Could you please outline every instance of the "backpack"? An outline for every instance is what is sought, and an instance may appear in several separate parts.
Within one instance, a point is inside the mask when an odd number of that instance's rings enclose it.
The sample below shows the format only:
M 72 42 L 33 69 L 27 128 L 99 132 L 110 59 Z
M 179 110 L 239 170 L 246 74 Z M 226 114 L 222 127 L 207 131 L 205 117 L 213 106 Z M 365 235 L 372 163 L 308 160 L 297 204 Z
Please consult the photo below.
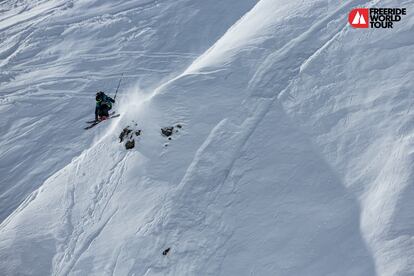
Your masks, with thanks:
M 103 92 L 101 91 L 97 93 L 96 96 L 97 107 L 107 106 L 108 109 L 111 109 L 112 107 L 112 103 L 111 98 L 110 98 Z
M 110 110 L 112 107 L 112 102 L 111 102 L 109 97 L 105 95 L 104 95 L 101 102 L 101 105 L 106 105 Z

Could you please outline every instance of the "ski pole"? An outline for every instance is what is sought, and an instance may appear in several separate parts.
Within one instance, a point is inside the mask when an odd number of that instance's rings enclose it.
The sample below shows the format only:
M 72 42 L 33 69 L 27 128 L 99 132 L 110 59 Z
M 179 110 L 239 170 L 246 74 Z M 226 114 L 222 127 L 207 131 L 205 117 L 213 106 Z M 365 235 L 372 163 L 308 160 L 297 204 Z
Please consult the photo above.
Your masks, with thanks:
M 114 98 L 115 101 L 120 85 L 123 77 L 124 72 L 123 74 L 122 72 L 121 77 L 118 84 Z

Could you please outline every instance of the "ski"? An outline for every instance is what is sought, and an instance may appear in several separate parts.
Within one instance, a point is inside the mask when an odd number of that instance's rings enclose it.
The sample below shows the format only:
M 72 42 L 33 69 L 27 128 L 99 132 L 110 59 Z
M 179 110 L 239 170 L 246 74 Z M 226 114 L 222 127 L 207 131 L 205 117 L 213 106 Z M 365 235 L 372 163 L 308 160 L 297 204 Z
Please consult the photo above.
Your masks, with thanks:
M 97 122 L 96 120 L 92 120 L 90 121 L 86 121 L 87 124 L 91 124 Z M 109 116 L 111 116 L 115 115 L 116 112 L 114 111 L 110 113 L 109 112 Z
M 97 121 L 84 128 L 86 130 L 87 130 L 93 127 L 99 123 L 101 121 Z
M 94 121 L 88 126 L 84 128 L 86 130 L 91 128 L 95 126 L 101 122 L 106 121 L 110 119 L 119 117 L 121 115 L 119 114 L 114 114 L 116 115 L 111 115 L 108 119 L 101 121 Z

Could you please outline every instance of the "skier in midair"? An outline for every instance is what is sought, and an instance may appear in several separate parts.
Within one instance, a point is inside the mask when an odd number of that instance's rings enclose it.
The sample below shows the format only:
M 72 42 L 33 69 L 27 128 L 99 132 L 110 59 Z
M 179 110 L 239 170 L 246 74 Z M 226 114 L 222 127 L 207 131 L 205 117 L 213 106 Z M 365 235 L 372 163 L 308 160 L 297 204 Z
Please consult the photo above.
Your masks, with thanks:
M 109 111 L 112 107 L 112 103 L 115 103 L 115 100 L 108 96 L 104 93 L 104 92 L 100 91 L 96 93 L 96 100 L 95 117 L 95 121 L 100 121 L 108 119 L 109 115 Z

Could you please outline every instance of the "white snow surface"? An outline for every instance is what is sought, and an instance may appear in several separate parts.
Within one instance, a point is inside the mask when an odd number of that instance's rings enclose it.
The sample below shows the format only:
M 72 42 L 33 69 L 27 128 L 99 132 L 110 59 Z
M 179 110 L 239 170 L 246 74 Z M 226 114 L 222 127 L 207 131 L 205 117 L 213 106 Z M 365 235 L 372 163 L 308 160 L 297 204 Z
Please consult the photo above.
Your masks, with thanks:
M 362 275 L 414 275 L 414 120 L 413 116 L 414 60 L 414 1 L 249 0 L 8 0 L 0 3 L 0 275 Z M 352 29 L 347 22 L 347 14 L 354 7 L 406 7 L 408 14 L 392 29 Z M 122 115 L 84 131 L 85 121 L 93 119 L 95 91 L 103 90 L 112 96 L 122 72 L 124 77 L 114 108 Z M 134 149 L 127 151 L 117 138 L 121 130 L 135 122 L 142 131 Z M 170 140 L 160 135 L 160 128 L 178 124 L 183 126 Z M 161 253 L 170 247 L 167 256 Z

